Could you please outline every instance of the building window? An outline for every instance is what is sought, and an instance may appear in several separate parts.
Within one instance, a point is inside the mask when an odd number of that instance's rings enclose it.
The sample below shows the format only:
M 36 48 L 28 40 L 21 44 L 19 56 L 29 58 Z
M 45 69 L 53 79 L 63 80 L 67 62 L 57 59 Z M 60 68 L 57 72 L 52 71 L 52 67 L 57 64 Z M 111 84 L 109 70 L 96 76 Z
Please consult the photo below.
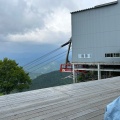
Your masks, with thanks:
M 91 58 L 91 54 L 78 54 L 78 58 Z
M 88 54 L 88 58 L 91 58 L 91 54 Z
M 78 54 L 78 58 L 82 58 L 82 54 Z
M 84 54 L 81 54 L 81 58 L 85 58 Z
M 105 57 L 112 57 L 116 58 L 120 57 L 120 53 L 107 53 L 106 52 Z
M 85 54 L 85 58 L 88 58 L 88 54 Z
M 115 56 L 116 57 L 120 57 L 120 53 L 116 53 Z

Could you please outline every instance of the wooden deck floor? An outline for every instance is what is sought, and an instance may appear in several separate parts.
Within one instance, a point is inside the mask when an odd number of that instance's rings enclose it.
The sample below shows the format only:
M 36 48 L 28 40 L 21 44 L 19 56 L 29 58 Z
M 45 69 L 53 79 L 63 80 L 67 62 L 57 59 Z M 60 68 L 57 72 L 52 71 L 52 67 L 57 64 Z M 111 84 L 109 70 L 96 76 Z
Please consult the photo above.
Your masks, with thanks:
M 88 82 L 84 83 L 80 83 L 62 86 L 49 88 L 20 93 L 2 96 L 0 98 L 0 120 L 103 120 L 104 112 L 105 112 L 105 108 L 108 103 L 112 101 L 120 95 L 120 77 L 115 77 L 117 78 L 111 78 L 107 79 Z

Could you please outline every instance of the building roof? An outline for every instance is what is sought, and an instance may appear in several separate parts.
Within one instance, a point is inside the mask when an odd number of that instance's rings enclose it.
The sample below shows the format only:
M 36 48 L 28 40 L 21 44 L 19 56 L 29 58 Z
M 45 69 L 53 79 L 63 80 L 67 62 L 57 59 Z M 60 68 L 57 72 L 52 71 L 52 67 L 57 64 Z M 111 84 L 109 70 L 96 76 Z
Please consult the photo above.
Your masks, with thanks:
M 71 12 L 71 14 L 79 12 L 86 11 L 88 10 L 97 8 L 106 6 L 111 5 L 118 3 L 118 0 L 113 0 L 110 2 L 106 2 L 102 4 L 101 4 L 91 7 L 84 9 L 79 10 L 77 11 Z
M 61 86 L 37 90 L 20 93 L 13 94 L 2 96 L 0 98 L 0 120 L 59 120 L 89 120 L 102 120 L 105 111 L 106 105 L 112 101 L 120 95 L 120 77 L 116 77 L 114 78 L 110 78 L 106 79 L 87 82 Z

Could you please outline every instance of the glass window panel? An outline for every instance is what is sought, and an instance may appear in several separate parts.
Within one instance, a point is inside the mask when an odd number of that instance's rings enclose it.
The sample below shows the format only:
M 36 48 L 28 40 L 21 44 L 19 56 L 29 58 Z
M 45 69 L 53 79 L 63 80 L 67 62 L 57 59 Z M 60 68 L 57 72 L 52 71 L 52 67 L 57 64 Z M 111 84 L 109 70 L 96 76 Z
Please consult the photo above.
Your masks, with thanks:
M 117 54 L 116 52 L 116 57 L 120 57 L 118 52 Z
M 111 57 L 111 56 L 108 52 L 107 57 Z

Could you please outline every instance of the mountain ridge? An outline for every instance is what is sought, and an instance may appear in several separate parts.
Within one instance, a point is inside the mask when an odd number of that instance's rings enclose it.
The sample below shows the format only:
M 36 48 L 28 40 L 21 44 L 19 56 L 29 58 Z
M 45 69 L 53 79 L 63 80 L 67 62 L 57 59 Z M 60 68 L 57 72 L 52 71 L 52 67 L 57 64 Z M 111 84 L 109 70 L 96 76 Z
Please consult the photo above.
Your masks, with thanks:
M 58 70 L 50 72 L 49 73 L 43 74 L 32 80 L 32 85 L 30 86 L 30 90 L 40 89 L 45 88 L 57 86 L 69 84 L 73 83 L 72 82 L 72 76 L 71 78 L 67 76 L 71 76 L 71 73 L 62 73 Z

